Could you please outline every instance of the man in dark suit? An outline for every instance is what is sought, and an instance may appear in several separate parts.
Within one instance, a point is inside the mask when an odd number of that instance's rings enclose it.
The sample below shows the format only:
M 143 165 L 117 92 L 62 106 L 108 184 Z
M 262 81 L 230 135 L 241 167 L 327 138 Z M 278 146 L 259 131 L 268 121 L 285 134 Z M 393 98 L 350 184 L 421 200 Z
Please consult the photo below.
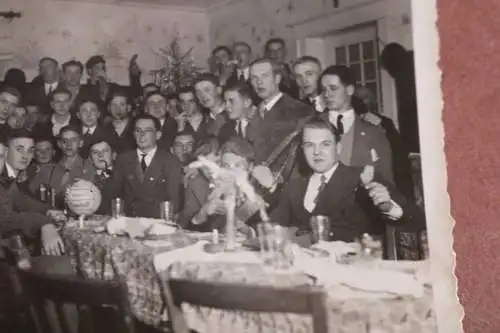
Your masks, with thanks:
M 86 94 L 85 90 L 81 83 L 84 68 L 83 64 L 79 61 L 74 60 L 70 60 L 62 64 L 62 68 L 64 80 L 64 87 L 71 93 L 70 106 L 71 113 L 76 116 L 76 106 L 78 102 L 82 97 L 82 95 Z
M 97 138 L 90 143 L 90 151 L 89 158 L 95 170 L 94 177 L 92 181 L 99 189 L 101 193 L 101 203 L 97 211 L 98 214 L 111 215 L 111 203 L 113 195 L 112 182 L 112 178 L 114 166 L 114 161 L 116 157 L 116 152 L 114 152 L 112 146 L 107 142 L 99 138 Z
M 252 50 L 249 44 L 245 42 L 239 41 L 234 43 L 232 48 L 234 56 L 236 62 L 236 67 L 232 75 L 229 79 L 225 86 L 230 83 L 234 83 L 239 82 L 246 83 L 251 86 L 250 77 L 250 64 L 252 60 Z M 253 89 L 250 91 L 252 92 L 252 101 L 254 105 L 257 105 L 262 101 Z
M 131 118 L 132 102 L 125 91 L 117 90 L 111 94 L 107 104 L 107 109 L 111 117 L 111 121 L 107 123 L 103 126 L 105 130 L 113 135 L 115 147 L 113 147 L 117 153 L 119 153 L 134 149 L 136 147 L 135 140 L 133 133 L 133 122 Z
M 45 116 L 50 116 L 50 107 L 49 103 L 51 94 L 61 85 L 59 81 L 59 65 L 56 59 L 45 57 L 39 61 L 39 71 L 43 80 L 39 82 L 32 83 L 29 89 L 30 93 L 30 100 L 37 106 L 40 113 Z
M 171 147 L 177 131 L 177 123 L 175 119 L 171 118 L 168 112 L 167 105 L 167 101 L 165 96 L 159 91 L 154 91 L 147 95 L 144 101 L 145 109 L 145 113 L 150 115 L 158 119 L 160 123 L 161 127 L 161 136 L 158 141 L 158 146 L 161 150 L 169 151 Z
M 299 90 L 297 85 L 293 77 L 292 71 L 286 61 L 287 55 L 287 50 L 285 41 L 281 38 L 271 38 L 265 43 L 264 50 L 264 56 L 271 59 L 279 66 L 281 73 L 280 90 L 285 93 L 294 98 L 299 98 Z
M 34 241 L 40 231 L 43 250 L 48 254 L 58 255 L 62 253 L 64 248 L 63 243 L 53 223 L 54 219 L 60 219 L 65 218 L 61 211 L 49 210 L 48 206 L 22 193 L 17 186 L 17 178 L 20 172 L 24 171 L 29 165 L 34 154 L 34 141 L 29 132 L 22 130 L 17 130 L 11 136 L 8 143 L 0 143 L 0 234 L 4 237 L 15 232 L 19 232 L 31 241 Z
M 222 126 L 219 135 L 219 140 L 222 145 L 233 136 L 239 136 L 243 138 L 247 137 L 249 121 L 252 118 L 254 110 L 252 108 L 252 95 L 253 89 L 246 82 L 237 81 L 233 83 L 231 82 L 226 85 L 224 89 L 224 98 L 227 110 L 229 120 Z
M 21 95 L 19 91 L 13 88 L 7 86 L 0 88 L 0 140 L 5 141 L 9 137 L 11 133 L 11 129 L 8 123 L 8 119 L 17 107 L 21 102 Z
M 292 68 L 295 80 L 299 90 L 299 99 L 305 103 L 312 106 L 317 112 L 322 112 L 324 107 L 321 98 L 318 92 L 318 79 L 322 70 L 321 62 L 316 57 L 308 56 L 302 56 L 293 63 Z
M 218 136 L 221 127 L 227 120 L 227 113 L 225 110 L 225 106 L 222 95 L 222 88 L 219 84 L 219 80 L 216 76 L 210 73 L 205 73 L 198 76 L 194 84 L 195 91 L 198 101 L 203 108 L 207 116 L 204 126 L 206 127 L 206 133 L 211 136 Z
M 34 126 L 33 131 L 37 136 L 50 136 L 55 142 L 60 134 L 60 130 L 66 126 L 78 126 L 80 122 L 77 118 L 70 113 L 71 103 L 71 92 L 63 87 L 59 87 L 51 93 L 49 105 L 51 109 L 51 116 L 42 121 L 39 122 Z M 61 153 L 58 149 L 56 155 L 56 159 L 60 157 Z
M 251 118 L 248 128 L 248 138 L 254 145 L 256 149 L 258 162 L 270 166 L 273 171 L 280 171 L 281 177 L 285 182 L 289 177 L 294 167 L 296 147 L 290 144 L 284 144 L 285 139 L 296 130 L 302 119 L 306 118 L 314 113 L 313 109 L 299 100 L 295 99 L 280 91 L 279 84 L 281 81 L 281 67 L 271 60 L 264 58 L 255 61 L 251 66 L 251 82 L 254 89 L 262 100 L 258 112 Z M 278 154 L 273 154 L 282 144 L 284 149 Z
M 116 83 L 108 81 L 108 79 L 105 59 L 100 55 L 94 55 L 88 59 L 85 65 L 89 78 L 86 84 L 83 86 L 86 94 L 88 94 L 99 97 L 103 103 L 107 100 L 113 91 L 125 89 L 132 100 L 141 95 L 142 89 L 140 79 L 141 72 L 139 67 L 136 62 L 137 55 L 134 55 L 130 61 L 129 66 L 130 86 L 123 86 Z
M 174 212 L 179 212 L 181 204 L 181 193 L 183 185 L 182 167 L 180 163 L 170 152 L 158 148 L 158 141 L 161 136 L 161 126 L 158 119 L 150 115 L 142 115 L 137 117 L 134 126 L 134 133 L 138 149 L 123 153 L 117 158 L 113 175 L 113 196 L 123 198 L 125 205 L 125 212 L 127 216 L 136 216 L 160 218 L 160 202 L 168 201 L 172 203 Z
M 207 136 L 205 123 L 208 121 L 208 115 L 203 114 L 195 93 L 194 87 L 191 86 L 181 87 L 178 94 L 179 98 L 180 113 L 176 118 L 178 132 L 191 132 L 196 142 L 202 142 Z
M 339 147 L 337 143 L 335 130 L 329 123 L 321 119 L 314 119 L 306 124 L 302 133 L 302 148 L 306 161 L 312 172 L 310 176 L 294 180 L 288 184 L 277 207 L 271 214 L 271 220 L 290 227 L 294 227 L 300 230 L 310 230 L 310 217 L 320 215 L 330 218 L 331 240 L 352 241 L 363 233 L 382 234 L 384 229 L 379 223 L 380 219 L 387 223 L 412 225 L 416 229 L 425 229 L 425 223 L 419 210 L 408 202 L 387 183 L 375 173 L 367 174 L 362 167 L 349 167 L 339 162 L 338 155 Z
M 355 83 L 354 78 L 349 68 L 345 66 L 335 65 L 327 68 L 322 72 L 319 79 L 321 91 L 325 105 L 325 111 L 320 115 L 323 119 L 330 122 L 336 129 L 341 148 L 339 159 L 343 164 L 351 166 L 358 166 L 373 165 L 378 173 L 379 173 L 389 182 L 394 184 L 394 179 L 392 165 L 392 152 L 384 130 L 381 126 L 377 126 L 363 120 L 354 110 L 352 102 L 352 97 L 355 90 Z
M 102 106 L 100 100 L 90 97 L 84 97 L 78 102 L 77 109 L 77 116 L 81 123 L 82 127 L 81 133 L 82 133 L 83 144 L 80 150 L 80 156 L 84 159 L 89 157 L 90 143 L 99 138 L 108 142 L 115 148 L 117 139 L 113 134 L 113 133 L 104 128 L 99 122 Z

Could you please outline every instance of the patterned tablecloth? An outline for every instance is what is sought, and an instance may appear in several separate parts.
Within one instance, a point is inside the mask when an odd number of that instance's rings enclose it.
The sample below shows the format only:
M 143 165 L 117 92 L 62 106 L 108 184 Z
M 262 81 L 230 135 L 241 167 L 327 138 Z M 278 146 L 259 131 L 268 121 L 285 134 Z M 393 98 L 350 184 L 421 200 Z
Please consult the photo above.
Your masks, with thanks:
M 74 225 L 69 225 L 62 233 L 69 254 L 72 258 L 76 268 L 91 278 L 110 279 L 120 276 L 126 278 L 132 310 L 138 319 L 149 325 L 159 327 L 163 317 L 164 303 L 161 283 L 172 277 L 178 277 L 214 281 L 241 282 L 264 285 L 287 286 L 301 285 L 311 283 L 309 278 L 302 274 L 282 274 L 267 271 L 257 264 L 246 264 L 207 262 L 176 262 L 166 271 L 156 272 L 153 263 L 153 257 L 157 254 L 189 245 L 196 241 L 196 237 L 182 232 L 172 234 L 164 247 L 154 249 L 147 246 L 142 242 L 124 237 L 114 237 L 104 233 L 97 233 L 87 228 L 80 229 Z M 381 295 L 358 292 L 345 288 L 338 287 L 328 291 L 327 304 L 329 320 L 329 332 L 340 333 L 359 333 L 363 332 L 378 333 L 402 333 L 437 332 L 435 316 L 432 307 L 432 292 L 429 287 L 422 298 Z M 223 311 L 186 305 L 183 309 L 190 327 L 202 333 L 221 332 L 311 332 L 311 319 L 306 316 L 287 314 L 244 313 L 236 311 Z M 93 227 L 103 223 L 100 221 L 92 221 L 85 224 Z

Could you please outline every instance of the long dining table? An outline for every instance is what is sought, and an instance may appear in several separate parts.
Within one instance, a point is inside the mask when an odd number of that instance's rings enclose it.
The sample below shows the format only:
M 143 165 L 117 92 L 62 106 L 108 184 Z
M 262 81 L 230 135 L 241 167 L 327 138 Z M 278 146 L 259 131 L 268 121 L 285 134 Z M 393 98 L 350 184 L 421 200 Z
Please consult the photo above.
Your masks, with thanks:
M 168 294 L 165 290 L 169 277 L 184 278 L 197 280 L 291 287 L 314 283 L 310 276 L 300 271 L 287 271 L 269 270 L 258 261 L 258 253 L 243 253 L 230 259 L 197 252 L 196 244 L 208 240 L 210 235 L 179 230 L 163 237 L 157 242 L 107 234 L 105 225 L 109 217 L 95 216 L 81 223 L 70 221 L 62 231 L 67 253 L 71 258 L 76 271 L 86 277 L 98 279 L 112 279 L 121 278 L 126 280 L 132 312 L 138 320 L 159 329 L 165 328 L 168 318 L 166 307 Z M 337 285 L 324 287 L 327 296 L 326 303 L 330 332 L 335 333 L 397 333 L 437 332 L 436 320 L 433 308 L 432 287 L 426 284 L 423 295 L 418 296 L 368 292 Z M 253 313 L 202 308 L 192 305 L 184 305 L 183 311 L 189 326 L 200 333 L 225 332 L 312 332 L 311 318 L 302 315 Z M 182 250 L 192 248 L 189 253 Z

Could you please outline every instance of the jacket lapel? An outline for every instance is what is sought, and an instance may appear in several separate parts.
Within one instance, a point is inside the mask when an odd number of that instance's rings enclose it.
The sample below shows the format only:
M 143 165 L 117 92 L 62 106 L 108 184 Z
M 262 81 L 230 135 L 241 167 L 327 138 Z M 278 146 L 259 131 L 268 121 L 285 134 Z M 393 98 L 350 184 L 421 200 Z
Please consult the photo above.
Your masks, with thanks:
M 161 168 L 162 164 L 161 161 L 162 157 L 161 154 L 161 150 L 157 149 L 150 164 L 144 173 L 144 177 L 142 181 L 154 181 L 158 177 L 161 175 Z

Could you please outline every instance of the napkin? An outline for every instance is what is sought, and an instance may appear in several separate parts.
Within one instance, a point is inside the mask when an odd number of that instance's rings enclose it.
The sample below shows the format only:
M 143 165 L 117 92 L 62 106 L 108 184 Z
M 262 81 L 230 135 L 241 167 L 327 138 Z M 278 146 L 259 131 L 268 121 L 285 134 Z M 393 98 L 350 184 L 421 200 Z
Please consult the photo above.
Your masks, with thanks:
M 210 243 L 207 241 L 200 241 L 195 244 L 167 252 L 165 252 L 155 255 L 154 260 L 154 265 L 157 271 L 165 271 L 173 262 L 210 262 L 233 263 L 260 263 L 261 261 L 258 253 L 250 251 L 238 251 L 230 252 L 208 253 L 204 251 L 204 245 Z
M 421 282 L 416 279 L 414 275 L 393 270 L 386 270 L 373 267 L 360 267 L 353 265 L 348 265 L 336 264 L 330 261 L 326 264 L 320 257 L 299 263 L 304 273 L 314 276 L 317 280 L 317 284 L 325 286 L 326 288 L 340 286 L 346 286 L 356 290 L 375 293 L 389 293 L 403 296 L 408 295 L 416 297 L 421 297 L 424 292 L 424 288 Z
M 111 219 L 107 222 L 107 226 L 108 233 L 113 234 L 122 234 L 126 233 L 133 238 L 142 237 L 147 234 L 156 235 L 167 235 L 172 233 L 176 231 L 176 228 L 174 226 L 166 225 L 164 221 L 160 219 L 144 218 L 138 218 L 120 217 Z

